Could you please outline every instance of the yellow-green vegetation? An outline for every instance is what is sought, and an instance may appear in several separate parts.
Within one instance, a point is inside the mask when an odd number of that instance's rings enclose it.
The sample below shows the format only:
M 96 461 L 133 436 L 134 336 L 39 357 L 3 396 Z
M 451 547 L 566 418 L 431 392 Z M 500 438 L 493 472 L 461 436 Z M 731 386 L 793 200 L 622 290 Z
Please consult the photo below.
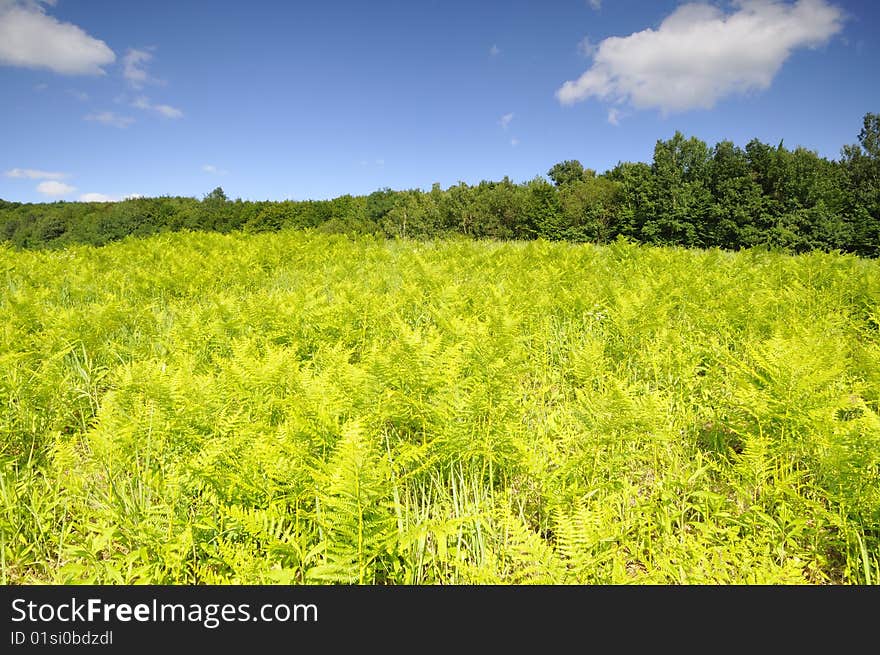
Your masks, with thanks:
M 119 583 L 877 583 L 880 570 L 880 262 L 830 254 L 700 251 L 630 245 L 451 241 L 415 242 L 283 232 L 266 235 L 183 233 L 56 251 L 0 251 L 0 544 L 3 583 Z

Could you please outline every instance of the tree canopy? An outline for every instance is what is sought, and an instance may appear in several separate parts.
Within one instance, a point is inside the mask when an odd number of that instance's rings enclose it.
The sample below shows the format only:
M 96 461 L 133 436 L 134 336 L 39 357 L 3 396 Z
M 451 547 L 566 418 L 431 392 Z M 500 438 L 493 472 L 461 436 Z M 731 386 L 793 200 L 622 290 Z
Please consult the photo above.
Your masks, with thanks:
M 602 243 L 621 237 L 642 243 L 733 249 L 760 246 L 793 252 L 836 250 L 874 257 L 880 255 L 880 114 L 867 113 L 856 143 L 844 146 L 837 162 L 802 147 L 791 149 L 753 139 L 742 147 L 726 140 L 713 145 L 677 132 L 669 139 L 656 141 L 652 162 L 621 162 L 601 175 L 574 159 L 552 165 L 547 174 L 519 184 L 506 178 L 472 185 L 462 182 L 444 190 L 436 183 L 430 191 L 380 189 L 366 196 L 345 195 L 331 200 L 256 202 L 229 199 L 220 186 L 200 199 L 183 197 L 136 198 L 116 203 L 19 203 L 0 200 L 0 239 L 18 247 L 59 247 L 72 243 L 102 244 L 129 236 L 185 229 L 193 230 L 262 232 L 289 228 L 312 228 L 327 232 L 421 238 L 460 234 L 473 238 L 561 240 Z

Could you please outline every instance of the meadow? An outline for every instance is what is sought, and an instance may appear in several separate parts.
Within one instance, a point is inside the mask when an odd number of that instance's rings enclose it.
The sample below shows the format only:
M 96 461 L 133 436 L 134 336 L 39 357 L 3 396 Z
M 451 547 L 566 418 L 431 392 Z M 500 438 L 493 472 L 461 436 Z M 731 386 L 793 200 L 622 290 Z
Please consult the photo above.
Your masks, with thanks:
M 415 241 L 283 231 L 256 235 L 185 232 L 49 251 L 23 251 L 0 245 L 0 568 L 3 584 L 61 583 L 664 584 L 868 584 L 880 582 L 880 261 L 839 254 L 701 250 L 635 245 L 621 240 L 608 245 L 451 239 Z

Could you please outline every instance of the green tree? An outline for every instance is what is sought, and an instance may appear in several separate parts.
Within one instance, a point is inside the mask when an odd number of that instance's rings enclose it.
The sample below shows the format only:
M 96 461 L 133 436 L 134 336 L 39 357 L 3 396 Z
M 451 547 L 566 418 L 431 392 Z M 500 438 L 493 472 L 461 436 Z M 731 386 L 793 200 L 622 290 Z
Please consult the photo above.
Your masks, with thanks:
M 203 198 L 201 215 L 197 218 L 198 224 L 194 226 L 194 229 L 199 229 L 218 230 L 222 228 L 226 220 L 227 207 L 229 200 L 222 188 L 218 186 Z
M 845 146 L 842 150 L 841 165 L 843 169 L 843 181 L 847 220 L 852 232 L 852 249 L 859 254 L 874 256 L 880 255 L 880 114 L 868 113 L 863 120 L 863 127 L 859 135 L 859 143 Z
M 613 238 L 619 232 L 616 223 L 618 206 L 622 196 L 622 184 L 602 175 L 601 177 L 590 177 L 569 183 L 559 188 L 558 193 L 562 219 L 562 237 L 568 240 L 578 242 L 605 242 Z
M 687 139 L 677 131 L 671 140 L 656 142 L 652 170 L 654 178 L 654 215 L 646 220 L 641 231 L 644 240 L 655 243 L 684 245 L 689 247 L 706 245 L 705 227 L 711 204 L 711 195 L 707 187 L 710 152 L 706 143 L 694 137 Z
M 746 152 L 729 141 L 722 141 L 714 147 L 708 169 L 708 184 L 712 199 L 712 204 L 709 210 L 706 234 L 706 245 L 732 249 L 736 249 L 761 242 L 761 236 L 755 222 L 755 218 L 761 211 L 762 189 L 752 176 Z
M 595 177 L 595 171 L 584 168 L 580 161 L 576 160 L 566 160 L 556 164 L 548 171 L 548 175 L 557 187 L 563 186 L 589 178 Z
M 419 190 L 408 190 L 400 193 L 396 204 L 386 215 L 382 223 L 382 228 L 385 234 L 391 236 L 419 238 L 424 238 L 435 236 L 440 229 L 441 219 L 440 210 L 436 203 L 433 195 L 424 193 Z
M 527 202 L 528 212 L 532 222 L 527 226 L 526 230 L 535 236 L 550 240 L 559 240 L 563 238 L 564 231 L 563 218 L 559 203 L 559 198 L 556 188 L 545 179 L 541 177 L 536 177 L 527 184 L 528 194 Z
M 636 163 L 621 162 L 608 173 L 608 178 L 619 183 L 619 188 L 616 212 L 616 234 L 636 240 L 641 240 L 642 228 L 649 219 L 655 215 L 655 177 L 650 165 L 640 162 Z

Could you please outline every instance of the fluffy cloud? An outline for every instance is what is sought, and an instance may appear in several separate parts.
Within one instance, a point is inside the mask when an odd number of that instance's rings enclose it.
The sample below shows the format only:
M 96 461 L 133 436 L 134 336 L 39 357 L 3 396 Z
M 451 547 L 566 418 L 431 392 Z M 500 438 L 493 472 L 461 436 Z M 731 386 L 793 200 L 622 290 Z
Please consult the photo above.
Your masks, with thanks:
M 0 0 L 0 65 L 46 69 L 63 74 L 105 74 L 102 67 L 114 63 L 116 55 L 104 42 L 89 35 L 79 27 L 70 23 L 63 23 L 45 13 L 44 3 L 33 0 Z
M 67 173 L 47 171 L 36 169 L 15 168 L 4 172 L 5 177 L 18 179 L 43 180 L 36 187 L 37 192 L 47 196 L 61 196 L 69 194 L 76 191 L 76 187 L 70 185 L 60 181 L 71 176 Z
M 69 194 L 76 191 L 76 187 L 57 181 L 43 181 L 35 188 L 40 193 L 49 196 L 61 196 Z
M 79 198 L 79 202 L 121 202 L 124 200 L 133 200 L 136 198 L 143 198 L 144 196 L 139 193 L 131 193 L 126 196 L 118 197 L 120 196 L 109 196 L 105 193 L 84 193 Z
M 135 119 L 108 111 L 93 113 L 89 114 L 84 117 L 85 120 L 97 122 L 119 128 L 125 128 L 135 122 Z
M 98 193 L 86 193 L 79 196 L 79 201 L 84 202 L 115 202 L 118 200 L 115 198 L 104 194 Z
M 500 124 L 502 128 L 506 130 L 509 126 L 514 117 L 514 113 L 510 112 L 512 113 L 503 114 L 499 120 L 499 124 Z
M 202 169 L 204 172 L 216 175 L 225 175 L 229 172 L 216 166 L 211 164 L 207 164 L 202 167 Z
M 52 172 L 35 169 L 28 169 L 14 168 L 4 173 L 4 175 L 11 178 L 28 179 L 59 180 L 69 177 L 69 174 L 60 172 Z
M 602 0 L 588 0 L 588 4 L 592 9 L 597 10 L 601 9 L 602 4 Z
M 732 12 L 728 13 L 713 5 L 702 3 L 683 4 L 664 20 L 657 29 L 648 29 L 623 37 L 610 37 L 598 44 L 592 66 L 576 80 L 565 82 L 555 95 L 562 104 L 570 104 L 593 97 L 609 102 L 626 102 L 637 108 L 657 108 L 665 113 L 700 108 L 711 108 L 721 98 L 731 94 L 768 88 L 779 69 L 796 48 L 821 46 L 842 29 L 844 12 L 826 0 L 798 0 L 793 3 L 776 0 L 734 0 Z
M 122 197 L 110 196 L 105 194 L 91 192 L 80 195 L 79 200 L 81 202 L 118 202 L 124 200 L 134 199 L 144 197 L 140 194 L 130 194 Z
M 501 52 L 497 45 L 493 44 L 489 50 L 489 54 L 493 57 L 498 56 Z

